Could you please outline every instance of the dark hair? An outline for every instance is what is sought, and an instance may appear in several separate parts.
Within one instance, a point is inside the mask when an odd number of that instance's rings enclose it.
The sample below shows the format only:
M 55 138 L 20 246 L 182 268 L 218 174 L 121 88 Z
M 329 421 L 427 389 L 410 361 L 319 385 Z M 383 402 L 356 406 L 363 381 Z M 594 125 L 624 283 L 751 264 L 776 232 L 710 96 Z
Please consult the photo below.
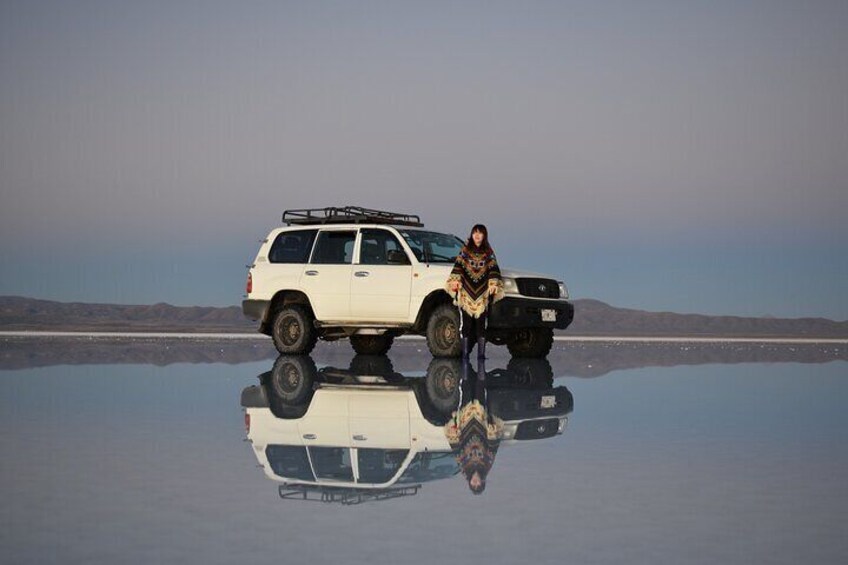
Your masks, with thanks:
M 489 243 L 488 232 L 486 226 L 482 224 L 475 224 L 472 228 L 469 235 L 468 239 L 466 241 L 466 247 L 471 248 L 475 248 L 473 240 L 473 234 L 478 231 L 483 234 L 483 240 L 481 244 L 480 248 L 491 252 L 492 249 Z

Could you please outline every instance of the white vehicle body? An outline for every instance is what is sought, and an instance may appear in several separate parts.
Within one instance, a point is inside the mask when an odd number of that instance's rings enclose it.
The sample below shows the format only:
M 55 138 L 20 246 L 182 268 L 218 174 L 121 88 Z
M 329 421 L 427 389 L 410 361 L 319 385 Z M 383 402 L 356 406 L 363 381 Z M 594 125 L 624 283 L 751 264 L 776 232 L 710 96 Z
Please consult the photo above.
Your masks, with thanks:
M 420 262 L 396 228 L 389 225 L 367 225 L 322 227 L 321 231 L 356 232 L 352 263 L 348 265 L 271 263 L 268 258 L 271 247 L 281 233 L 315 228 L 280 228 L 272 231 L 262 244 L 251 268 L 251 272 L 254 291 L 248 294 L 249 299 L 271 301 L 280 288 L 304 292 L 312 305 L 317 320 L 328 325 L 334 322 L 365 324 L 373 322 L 384 322 L 409 325 L 414 323 L 426 297 L 435 291 L 442 290 L 453 265 Z M 410 259 L 410 265 L 364 265 L 360 263 L 361 229 L 386 230 L 396 238 Z M 543 278 L 547 275 L 527 271 L 501 268 L 502 276 L 509 279 L 525 277 Z M 534 298 L 523 296 L 513 287 L 506 289 L 505 295 L 519 298 Z
M 249 421 L 248 439 L 259 462 L 268 478 L 286 484 L 316 485 L 365 489 L 385 489 L 396 483 L 418 454 L 424 452 L 448 453 L 452 451 L 443 429 L 428 422 L 421 413 L 413 391 L 407 388 L 380 386 L 370 387 L 361 385 L 354 387 L 326 385 L 317 389 L 303 418 L 285 419 L 275 417 L 269 408 L 257 407 L 245 408 Z M 269 446 L 285 446 L 305 454 L 303 469 L 312 475 L 286 476 L 278 465 L 269 460 Z M 403 455 L 402 460 L 394 461 L 397 467 L 382 475 L 379 482 L 369 481 L 363 463 L 368 455 L 382 455 L 385 451 Z M 336 458 L 333 473 L 323 471 L 320 461 L 329 452 Z M 351 473 L 347 477 L 340 476 L 338 469 Z
M 249 270 L 246 296 L 243 305 L 244 315 L 260 322 L 260 331 L 272 336 L 280 353 L 308 353 L 317 339 L 350 338 L 358 353 L 380 354 L 388 350 L 394 337 L 406 333 L 426 335 L 431 352 L 437 356 L 459 356 L 458 313 L 450 307 L 452 299 L 444 288 L 462 241 L 458 237 L 408 226 L 399 226 L 382 223 L 336 223 L 301 223 L 273 229 L 263 241 Z M 554 328 L 565 329 L 574 318 L 565 283 L 541 274 L 501 267 L 506 296 L 491 307 L 486 338 L 495 344 L 507 344 L 513 356 L 542 357 L 550 350 Z

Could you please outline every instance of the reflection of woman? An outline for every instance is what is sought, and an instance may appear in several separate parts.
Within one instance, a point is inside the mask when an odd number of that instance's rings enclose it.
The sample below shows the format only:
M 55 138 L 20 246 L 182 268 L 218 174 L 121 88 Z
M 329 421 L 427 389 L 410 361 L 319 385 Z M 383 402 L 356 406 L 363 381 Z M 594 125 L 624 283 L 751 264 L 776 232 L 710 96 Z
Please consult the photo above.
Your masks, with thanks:
M 493 464 L 500 440 L 503 434 L 503 423 L 501 419 L 489 414 L 486 405 L 485 370 L 481 361 L 478 367 L 478 375 L 472 375 L 468 378 L 468 364 L 464 365 L 463 371 L 466 375 L 462 383 L 462 400 L 458 409 L 453 413 L 452 418 L 445 427 L 446 436 L 452 448 L 458 449 L 456 457 L 460 467 L 468 482 L 471 490 L 474 494 L 480 494 L 484 491 L 488 474 Z
M 488 313 L 487 308 L 490 295 L 495 302 L 504 297 L 503 283 L 499 267 L 493 250 L 489 243 L 486 226 L 477 223 L 472 229 L 469 237 L 457 256 L 452 271 L 446 283 L 446 289 L 454 298 L 454 304 L 459 305 L 461 314 L 460 329 L 462 344 L 462 356 L 466 358 L 471 348 L 471 336 L 476 335 L 478 348 L 478 358 L 485 358 L 485 326 Z

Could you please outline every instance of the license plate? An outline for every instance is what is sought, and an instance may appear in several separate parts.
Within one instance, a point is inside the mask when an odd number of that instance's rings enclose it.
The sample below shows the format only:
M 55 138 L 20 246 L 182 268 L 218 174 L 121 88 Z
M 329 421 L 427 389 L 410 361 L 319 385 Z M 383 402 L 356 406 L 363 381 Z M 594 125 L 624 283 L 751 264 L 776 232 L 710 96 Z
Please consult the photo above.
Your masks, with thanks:
M 552 395 L 541 396 L 540 408 L 545 409 L 554 408 L 556 405 L 556 397 Z
M 556 322 L 556 309 L 541 309 L 541 317 L 543 322 Z

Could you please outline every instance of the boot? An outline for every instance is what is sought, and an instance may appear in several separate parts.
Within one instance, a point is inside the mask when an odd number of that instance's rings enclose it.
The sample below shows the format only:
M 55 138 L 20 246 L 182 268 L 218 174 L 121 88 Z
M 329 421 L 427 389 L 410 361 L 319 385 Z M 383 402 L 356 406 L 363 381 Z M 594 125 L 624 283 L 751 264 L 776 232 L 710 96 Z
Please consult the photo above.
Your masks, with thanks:
M 484 337 L 480 337 L 477 341 L 477 359 L 486 359 L 485 352 L 485 347 L 486 341 Z
M 468 360 L 469 356 L 469 339 L 466 337 L 461 337 L 461 358 L 464 360 Z

